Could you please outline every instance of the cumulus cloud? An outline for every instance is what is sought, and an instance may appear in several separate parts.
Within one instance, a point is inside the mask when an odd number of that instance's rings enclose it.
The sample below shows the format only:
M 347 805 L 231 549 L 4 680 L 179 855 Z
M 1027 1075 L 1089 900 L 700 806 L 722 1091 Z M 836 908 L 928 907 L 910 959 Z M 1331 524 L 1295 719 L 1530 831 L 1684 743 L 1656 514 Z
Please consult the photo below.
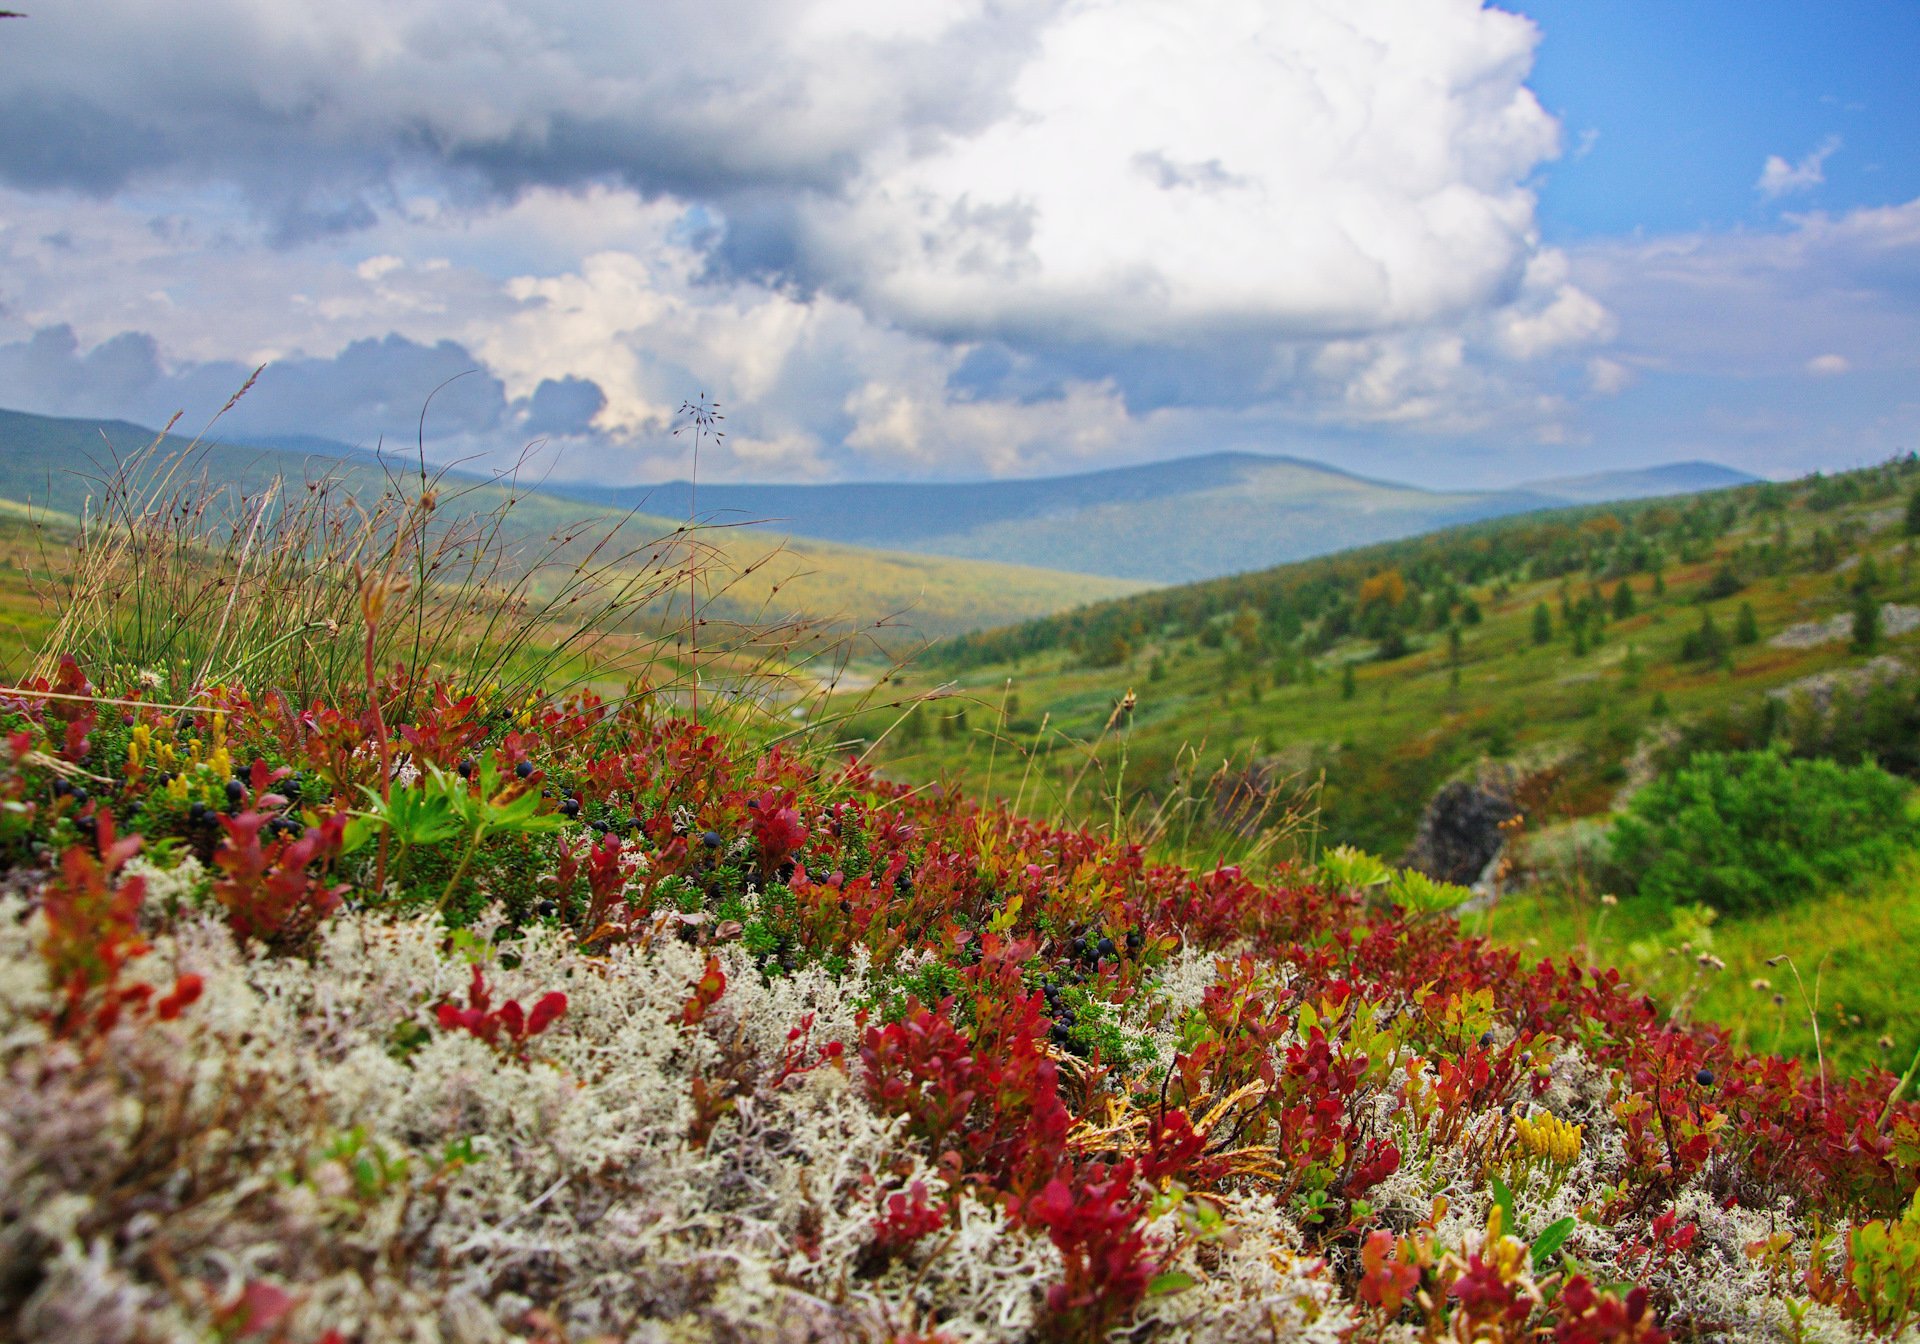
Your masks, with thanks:
M 706 195 L 746 186 L 832 186 L 881 138 L 966 125 L 992 113 L 1050 4 L 941 0 L 891 7 L 860 0 L 660 0 L 640 6 L 608 0 L 562 0 L 535 8 L 448 0 L 353 0 L 291 8 L 228 0 L 184 0 L 158 9 L 142 0 L 102 0 L 83 11 L 50 13 L 10 37 L 11 68 L 0 114 L 15 131 L 0 142 L 0 176 L 21 185 L 107 192 L 132 184 L 217 176 L 241 185 L 272 211 L 322 230 L 362 221 L 394 169 L 423 164 L 448 167 L 487 191 L 615 177 L 647 192 Z
M 1808 372 L 1817 376 L 1836 376 L 1848 372 L 1851 367 L 1850 361 L 1838 354 L 1828 353 L 1809 359 L 1805 367 Z
M 544 379 L 538 384 L 530 401 L 524 428 L 528 434 L 574 436 L 591 433 L 594 421 L 607 404 L 606 396 L 595 382 L 569 375 L 561 379 Z
M 1586 372 L 1588 384 L 1595 393 L 1604 396 L 1613 396 L 1627 389 L 1633 382 L 1633 371 L 1621 362 L 1603 357 L 1596 357 L 1588 361 Z
M 148 414 L 218 404 L 257 362 L 269 365 L 235 429 L 410 439 L 422 401 L 445 379 L 427 429 L 447 450 L 507 453 L 545 435 L 566 473 L 630 477 L 674 469 L 673 408 L 696 387 L 722 398 L 734 433 L 712 470 L 813 476 L 1054 470 L 1166 451 L 1171 425 L 1393 426 L 1433 435 L 1496 425 L 1533 439 L 1559 422 L 1589 360 L 1617 331 L 1612 308 L 1536 231 L 1533 177 L 1558 152 L 1559 128 L 1526 87 L 1538 32 L 1529 21 L 1472 0 L 1312 0 L 1199 9 L 1171 0 L 662 0 L 643 6 L 572 0 L 537 7 L 359 0 L 289 10 L 232 0 L 102 0 L 85 15 L 40 18 L 7 50 L 0 116 L 45 133 L 0 139 L 0 397 L 39 409 Z M 8 373 L 40 360 L 59 377 Z
M 1791 162 L 1779 155 L 1769 155 L 1755 187 L 1763 196 L 1772 199 L 1812 189 L 1824 182 L 1824 163 L 1843 144 L 1838 136 L 1827 139 L 1818 147 L 1796 162 Z
M 1226 330 L 1250 335 L 1331 337 L 1446 320 L 1499 302 L 1518 286 L 1536 242 L 1528 174 L 1557 151 L 1558 129 L 1524 84 L 1537 34 L 1528 21 L 1463 0 L 1393 0 L 1201 9 L 1172 0 L 1095 0 L 1062 13 L 1011 85 L 1009 112 L 925 150 L 904 142 L 875 155 L 843 194 L 803 203 L 803 253 L 823 277 L 894 320 L 940 334 L 1128 342 Z

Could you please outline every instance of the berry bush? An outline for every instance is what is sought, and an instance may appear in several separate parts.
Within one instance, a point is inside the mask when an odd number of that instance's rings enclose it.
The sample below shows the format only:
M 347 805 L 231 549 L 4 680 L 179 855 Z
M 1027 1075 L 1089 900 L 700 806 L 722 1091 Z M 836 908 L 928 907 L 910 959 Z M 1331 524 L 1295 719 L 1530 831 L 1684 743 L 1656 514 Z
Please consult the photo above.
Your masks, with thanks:
M 1845 1079 L 1737 1049 L 1714 1027 L 1676 1024 L 1612 969 L 1520 962 L 1345 854 L 1318 871 L 1188 870 L 1127 844 L 765 746 L 743 728 L 691 722 L 648 698 L 494 697 L 392 669 L 357 703 L 297 702 L 227 683 L 162 704 L 134 678 L 100 690 L 70 661 L 58 677 L 0 693 L 0 1057 L 10 1091 L 0 1128 L 0 1335 L 42 1340 L 261 1340 L 277 1344 L 596 1339 L 1606 1341 L 1894 1338 L 1920 1314 L 1920 1109 L 1885 1073 Z

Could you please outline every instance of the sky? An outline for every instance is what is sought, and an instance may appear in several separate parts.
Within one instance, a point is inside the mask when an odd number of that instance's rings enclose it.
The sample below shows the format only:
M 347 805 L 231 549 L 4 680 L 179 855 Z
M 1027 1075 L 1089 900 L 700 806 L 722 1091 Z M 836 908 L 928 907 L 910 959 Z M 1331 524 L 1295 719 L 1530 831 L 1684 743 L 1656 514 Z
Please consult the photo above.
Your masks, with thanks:
M 720 406 L 728 436 L 700 459 L 706 480 L 971 479 L 1071 472 L 1225 449 L 1297 454 L 1387 479 L 1461 488 L 1700 458 L 1775 477 L 1863 464 L 1920 447 L 1920 83 L 1920 4 L 1695 0 L 997 0 L 333 0 L 327 6 L 254 0 L 16 0 L 29 14 L 0 27 L 0 407 L 200 429 L 260 365 L 260 379 L 214 428 L 227 440 L 309 434 L 497 467 L 523 458 L 552 475 L 620 484 L 686 476 L 691 460 L 680 407 L 702 395 Z

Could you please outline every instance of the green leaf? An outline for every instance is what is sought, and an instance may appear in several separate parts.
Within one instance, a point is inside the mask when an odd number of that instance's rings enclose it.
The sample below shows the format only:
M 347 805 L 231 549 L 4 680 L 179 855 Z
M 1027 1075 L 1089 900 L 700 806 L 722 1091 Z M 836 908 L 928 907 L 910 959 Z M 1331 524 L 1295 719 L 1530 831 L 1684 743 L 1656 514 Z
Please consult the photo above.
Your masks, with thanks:
M 1414 869 L 1402 869 L 1394 872 L 1389 885 L 1389 898 L 1413 916 L 1432 914 L 1451 909 L 1470 899 L 1473 894 L 1470 889 L 1455 884 L 1438 881 Z
M 1191 1275 L 1181 1271 L 1167 1271 L 1153 1277 L 1148 1284 L 1147 1296 L 1162 1296 L 1184 1291 L 1195 1286 L 1197 1282 Z
M 1323 881 L 1334 887 L 1360 891 L 1389 881 L 1390 869 L 1376 856 L 1344 844 L 1322 855 L 1318 864 Z
M 1536 1237 L 1532 1245 L 1532 1262 L 1536 1272 L 1542 1270 L 1565 1243 L 1575 1227 L 1576 1219 L 1569 1215 L 1551 1224 Z
M 1512 1191 L 1497 1174 L 1489 1177 L 1491 1191 L 1496 1205 L 1502 1211 L 1502 1231 L 1504 1235 L 1519 1236 L 1517 1216 Z

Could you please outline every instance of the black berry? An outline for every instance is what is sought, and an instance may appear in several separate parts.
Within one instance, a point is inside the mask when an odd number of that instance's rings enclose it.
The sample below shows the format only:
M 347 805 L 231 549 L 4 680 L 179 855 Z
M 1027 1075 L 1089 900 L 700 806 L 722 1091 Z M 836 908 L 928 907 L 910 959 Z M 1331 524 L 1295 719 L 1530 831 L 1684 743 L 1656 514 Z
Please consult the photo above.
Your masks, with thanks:
M 515 766 L 515 773 L 518 778 L 523 780 L 529 778 L 534 772 L 534 767 L 530 761 L 522 761 Z
M 1702 1067 L 1697 1072 L 1695 1076 L 1697 1083 L 1703 1087 L 1711 1086 L 1716 1078 L 1710 1068 Z

